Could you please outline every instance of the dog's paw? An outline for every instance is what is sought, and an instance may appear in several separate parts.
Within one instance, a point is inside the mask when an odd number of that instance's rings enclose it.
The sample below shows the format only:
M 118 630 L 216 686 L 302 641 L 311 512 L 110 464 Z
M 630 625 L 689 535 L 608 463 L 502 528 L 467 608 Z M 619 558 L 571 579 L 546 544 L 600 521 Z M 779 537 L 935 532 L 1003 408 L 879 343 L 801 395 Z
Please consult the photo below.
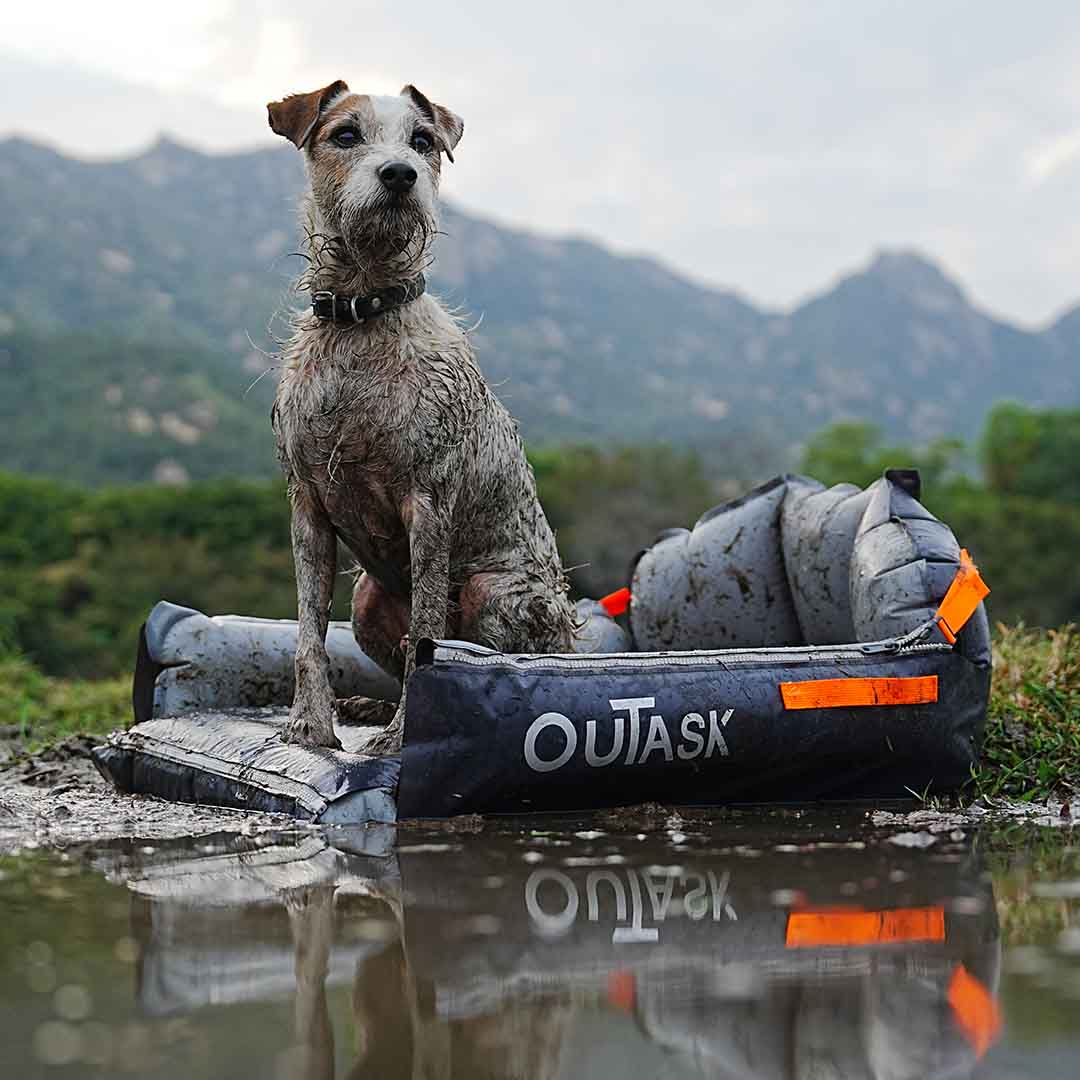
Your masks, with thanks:
M 366 740 L 362 748 L 363 753 L 372 756 L 381 756 L 399 752 L 402 746 L 403 726 L 399 718 L 395 717 L 392 723 Z
M 323 747 L 338 750 L 342 750 L 342 745 L 334 732 L 335 711 L 333 704 L 308 706 L 298 702 L 293 705 L 288 722 L 282 734 L 283 742 L 310 747 Z

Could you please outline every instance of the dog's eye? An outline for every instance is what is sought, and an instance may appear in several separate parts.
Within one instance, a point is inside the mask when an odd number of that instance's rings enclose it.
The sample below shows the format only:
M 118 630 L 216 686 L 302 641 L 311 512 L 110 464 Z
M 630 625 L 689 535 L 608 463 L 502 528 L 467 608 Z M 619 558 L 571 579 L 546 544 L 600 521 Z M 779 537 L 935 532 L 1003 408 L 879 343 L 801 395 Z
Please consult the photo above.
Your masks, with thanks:
M 356 128 L 351 126 L 339 129 L 332 134 L 331 139 L 337 146 L 344 148 L 350 148 L 359 144 L 363 141 L 361 134 Z
M 415 131 L 412 137 L 411 146 L 418 154 L 426 154 L 430 152 L 434 145 L 432 137 L 423 131 Z

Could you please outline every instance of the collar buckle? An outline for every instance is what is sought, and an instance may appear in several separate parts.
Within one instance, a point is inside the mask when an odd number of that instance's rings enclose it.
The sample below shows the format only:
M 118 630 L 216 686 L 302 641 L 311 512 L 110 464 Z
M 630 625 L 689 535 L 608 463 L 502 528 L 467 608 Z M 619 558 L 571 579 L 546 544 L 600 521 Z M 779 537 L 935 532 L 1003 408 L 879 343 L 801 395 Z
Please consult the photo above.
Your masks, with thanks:
M 312 295 L 312 310 L 316 317 L 324 320 L 328 318 L 332 323 L 336 324 L 336 296 L 331 290 L 317 290 Z

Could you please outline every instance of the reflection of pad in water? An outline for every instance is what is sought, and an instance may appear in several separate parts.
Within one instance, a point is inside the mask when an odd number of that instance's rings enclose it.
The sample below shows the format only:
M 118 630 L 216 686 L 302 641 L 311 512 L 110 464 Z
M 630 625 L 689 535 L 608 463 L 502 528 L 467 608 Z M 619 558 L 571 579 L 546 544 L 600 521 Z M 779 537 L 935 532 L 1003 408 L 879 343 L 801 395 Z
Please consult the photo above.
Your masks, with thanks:
M 139 1004 L 150 1015 L 173 1015 L 210 1005 L 280 999 L 295 991 L 295 947 L 284 908 L 246 909 L 241 922 L 232 908 L 187 908 L 180 906 L 153 912 L 149 939 L 143 941 L 139 965 Z M 338 945 L 331 955 L 327 985 L 348 984 L 360 962 L 373 951 L 386 947 L 381 943 L 355 942 Z
M 343 875 L 345 859 L 341 853 L 328 846 L 322 836 L 305 837 L 297 846 L 270 846 L 239 854 L 224 853 L 148 866 L 127 880 L 127 887 L 137 895 L 150 899 L 167 899 L 181 904 L 230 907 L 274 900 L 283 890 L 335 883 Z
M 621 1041 L 639 1041 L 616 1056 L 674 1077 L 709 1075 L 722 1068 L 739 1077 L 837 1076 L 964 1076 L 995 1037 L 999 1023 L 994 998 L 999 950 L 993 898 L 975 860 L 960 864 L 934 862 L 922 855 L 889 854 L 889 868 L 903 885 L 882 884 L 854 899 L 850 883 L 878 878 L 882 869 L 875 852 L 817 851 L 808 869 L 789 854 L 761 853 L 755 859 L 707 856 L 652 850 L 643 845 L 629 863 L 579 866 L 570 850 L 554 848 L 542 867 L 523 864 L 500 870 L 500 887 L 488 888 L 482 868 L 467 860 L 400 855 L 406 906 L 405 936 L 415 975 L 432 981 L 438 1014 L 459 1024 L 564 1001 L 566 995 L 593 1005 L 577 1010 L 567 1036 L 579 1056 L 576 1075 L 603 1075 L 616 1065 L 605 1046 L 612 1039 L 609 1009 L 633 1015 L 639 1026 L 619 1029 Z M 449 933 L 448 926 L 468 927 L 472 911 L 482 911 L 500 927 L 495 937 Z
M 847 908 L 836 911 L 795 911 L 789 915 L 785 942 L 788 948 L 806 948 L 828 946 L 859 946 L 906 942 L 945 941 L 945 912 L 941 904 L 929 907 L 881 911 L 853 911 Z
M 368 938 L 347 940 L 330 953 L 326 981 L 328 986 L 350 983 L 358 964 L 398 933 L 386 904 L 370 897 L 384 887 L 396 896 L 396 861 L 392 858 L 362 858 L 330 846 L 322 836 L 307 836 L 293 846 L 282 844 L 234 853 L 221 852 L 140 866 L 127 878 L 127 886 L 135 896 L 139 942 L 139 1004 L 151 1015 L 171 1015 L 214 1004 L 279 999 L 295 991 L 296 942 L 286 906 L 293 897 L 306 898 L 321 889 L 334 897 L 334 922 L 381 915 L 368 929 Z
M 298 1010 L 325 1007 L 325 988 L 355 977 L 351 998 L 364 1068 L 381 1061 L 379 1076 L 408 1075 L 419 1060 L 442 1061 L 444 1076 L 501 1075 L 496 1065 L 518 1061 L 517 1074 L 541 1077 L 601 1075 L 684 1078 L 725 1075 L 754 1078 L 897 1076 L 963 1078 L 996 1036 L 997 926 L 992 894 L 976 857 L 946 863 L 921 853 L 830 848 L 793 856 L 763 844 L 748 856 L 683 850 L 676 854 L 660 839 L 630 840 L 594 834 L 594 843 L 548 833 L 542 862 L 523 860 L 522 834 L 482 834 L 434 843 L 413 835 L 395 857 L 364 858 L 310 836 L 299 844 L 144 863 L 130 877 L 137 900 L 142 1005 L 155 1014 L 288 994 L 301 958 L 325 947 L 327 961 L 295 984 Z M 222 905 L 213 894 L 222 886 L 242 902 Z M 334 830 L 329 841 L 362 841 Z

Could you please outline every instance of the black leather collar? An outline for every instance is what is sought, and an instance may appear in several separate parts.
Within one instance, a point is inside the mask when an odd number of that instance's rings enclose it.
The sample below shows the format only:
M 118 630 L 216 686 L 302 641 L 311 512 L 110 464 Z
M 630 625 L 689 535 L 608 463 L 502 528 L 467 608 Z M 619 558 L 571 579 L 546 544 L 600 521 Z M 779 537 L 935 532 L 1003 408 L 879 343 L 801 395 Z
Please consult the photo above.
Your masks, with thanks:
M 335 324 L 355 325 L 385 314 L 414 300 L 424 293 L 426 286 L 425 276 L 421 274 L 408 282 L 386 288 L 365 296 L 341 296 L 327 290 L 316 291 L 312 295 L 312 310 L 317 319 Z

